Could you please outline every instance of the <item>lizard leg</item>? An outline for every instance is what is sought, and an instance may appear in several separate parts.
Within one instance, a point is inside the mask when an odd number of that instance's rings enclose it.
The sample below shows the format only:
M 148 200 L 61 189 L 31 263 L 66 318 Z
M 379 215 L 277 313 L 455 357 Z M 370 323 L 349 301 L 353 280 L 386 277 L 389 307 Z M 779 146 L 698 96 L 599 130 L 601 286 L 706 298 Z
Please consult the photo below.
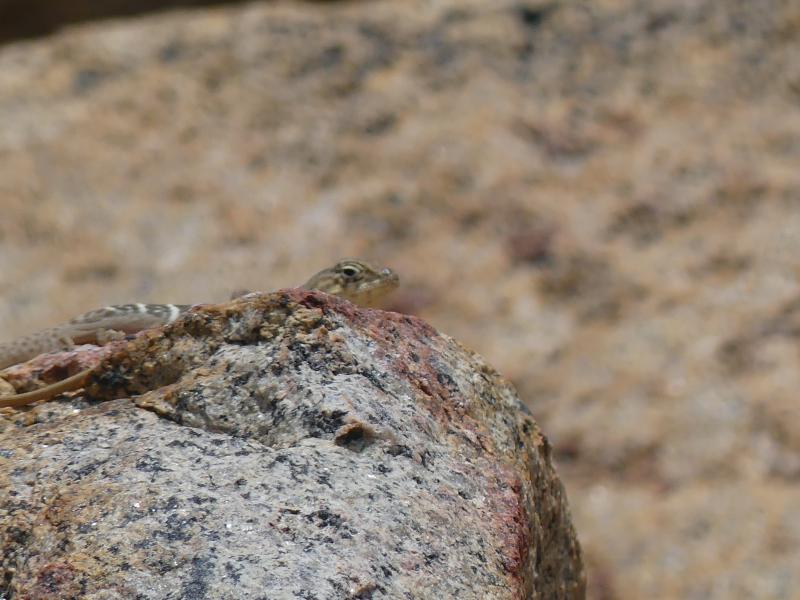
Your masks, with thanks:
M 57 349 L 66 351 L 72 349 L 75 345 L 74 340 L 70 336 L 63 334 L 59 334 L 56 339 Z
M 4 379 L 0 377 L 0 397 L 10 396 L 16 394 L 16 389 L 8 382 Z
M 120 340 L 125 339 L 126 335 L 124 332 L 118 330 L 110 329 L 101 329 L 96 332 L 96 340 L 99 345 L 105 345 L 111 342 Z

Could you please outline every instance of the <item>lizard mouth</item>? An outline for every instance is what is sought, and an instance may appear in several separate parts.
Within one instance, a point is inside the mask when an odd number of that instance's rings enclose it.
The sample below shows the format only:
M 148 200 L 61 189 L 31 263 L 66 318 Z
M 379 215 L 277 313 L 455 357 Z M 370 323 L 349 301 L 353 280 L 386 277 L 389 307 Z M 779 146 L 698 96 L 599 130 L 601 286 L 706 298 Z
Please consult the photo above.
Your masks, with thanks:
M 363 282 L 355 292 L 348 299 L 362 305 L 369 306 L 373 306 L 386 296 L 397 288 L 399 284 L 399 278 L 397 274 L 387 267 L 380 271 L 381 278 L 370 281 Z

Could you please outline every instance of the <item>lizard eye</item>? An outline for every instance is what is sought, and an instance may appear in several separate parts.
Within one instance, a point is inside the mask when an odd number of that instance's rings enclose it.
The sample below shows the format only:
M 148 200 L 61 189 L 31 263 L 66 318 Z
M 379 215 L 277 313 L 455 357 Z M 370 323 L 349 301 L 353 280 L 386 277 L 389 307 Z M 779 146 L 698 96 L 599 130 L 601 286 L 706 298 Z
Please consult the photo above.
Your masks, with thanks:
M 361 271 L 355 267 L 351 265 L 346 266 L 342 267 L 341 272 L 345 277 L 350 278 L 355 278 Z

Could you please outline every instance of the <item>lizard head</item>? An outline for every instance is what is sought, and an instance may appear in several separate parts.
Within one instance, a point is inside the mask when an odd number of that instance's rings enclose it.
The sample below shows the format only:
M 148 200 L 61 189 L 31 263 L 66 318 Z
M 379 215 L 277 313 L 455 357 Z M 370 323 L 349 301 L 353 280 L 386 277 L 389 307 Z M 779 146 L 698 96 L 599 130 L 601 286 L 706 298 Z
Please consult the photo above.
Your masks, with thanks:
M 399 279 L 397 274 L 387 267 L 380 268 L 358 259 L 345 259 L 311 277 L 302 287 L 306 289 L 314 289 L 342 297 L 352 302 L 365 306 L 372 306 L 399 285 Z

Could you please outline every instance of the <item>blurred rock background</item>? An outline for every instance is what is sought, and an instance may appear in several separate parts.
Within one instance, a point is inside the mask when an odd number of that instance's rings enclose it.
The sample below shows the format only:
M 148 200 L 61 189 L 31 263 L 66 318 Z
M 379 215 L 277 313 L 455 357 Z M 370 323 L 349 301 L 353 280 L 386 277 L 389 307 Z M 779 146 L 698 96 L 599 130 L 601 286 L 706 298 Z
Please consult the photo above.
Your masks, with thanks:
M 504 0 L 269 2 L 184 8 L 59 27 L 61 22 L 104 17 L 94 12 L 43 23 L 5 0 L 0 51 L 0 340 L 8 340 L 104 304 L 137 301 L 223 301 L 234 288 L 269 289 L 297 284 L 339 256 L 366 256 L 397 268 L 405 283 L 392 308 L 419 315 L 476 350 L 513 381 L 553 444 L 588 564 L 590 597 L 601 600 L 655 598 L 797 598 L 800 587 L 800 131 L 800 4 L 791 0 L 527 2 Z M 69 4 L 39 0 L 51 20 Z M 123 15 L 152 8 L 152 2 L 123 2 Z

